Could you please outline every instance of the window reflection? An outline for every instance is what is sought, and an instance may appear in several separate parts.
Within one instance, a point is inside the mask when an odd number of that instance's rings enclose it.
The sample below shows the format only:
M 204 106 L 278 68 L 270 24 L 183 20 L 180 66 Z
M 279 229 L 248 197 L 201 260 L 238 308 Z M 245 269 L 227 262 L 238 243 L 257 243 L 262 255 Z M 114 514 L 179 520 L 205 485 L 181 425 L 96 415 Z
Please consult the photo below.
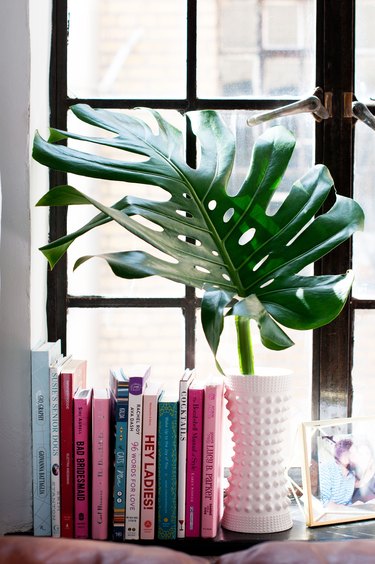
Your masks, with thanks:
M 315 3 L 310 0 L 229 0 L 213 1 L 201 0 L 198 4 L 198 93 L 200 97 L 224 97 L 302 95 L 310 93 L 314 88 Z M 215 29 L 215 21 L 219 23 Z

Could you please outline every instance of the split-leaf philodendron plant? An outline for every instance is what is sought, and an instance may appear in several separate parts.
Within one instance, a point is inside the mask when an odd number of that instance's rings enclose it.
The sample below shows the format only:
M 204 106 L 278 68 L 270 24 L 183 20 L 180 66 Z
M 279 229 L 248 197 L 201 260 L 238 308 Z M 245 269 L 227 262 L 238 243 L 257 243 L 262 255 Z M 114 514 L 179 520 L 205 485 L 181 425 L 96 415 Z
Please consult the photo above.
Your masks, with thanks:
M 349 238 L 356 230 L 362 228 L 364 219 L 361 207 L 354 200 L 336 194 L 334 203 L 326 213 L 316 215 L 334 186 L 326 166 L 316 165 L 294 184 L 276 213 L 270 214 L 270 205 L 293 152 L 295 140 L 292 134 L 282 126 L 270 127 L 255 143 L 248 172 L 235 196 L 227 192 L 235 155 L 234 137 L 217 112 L 208 110 L 186 113 L 199 147 L 199 161 L 196 169 L 186 164 L 184 135 L 154 110 L 148 109 L 159 127 L 157 133 L 141 118 L 80 105 L 72 106 L 72 111 L 82 121 L 113 133 L 113 137 L 89 137 L 52 129 L 48 142 L 36 133 L 33 152 L 34 159 L 51 168 L 89 177 L 159 186 L 170 194 L 169 200 L 163 202 L 126 196 L 109 207 L 69 185 L 58 186 L 49 191 L 37 204 L 45 206 L 92 205 L 100 212 L 78 230 L 48 244 L 41 249 L 52 268 L 76 238 L 112 220 L 170 257 L 164 260 L 142 251 L 124 251 L 97 255 L 106 261 L 116 276 L 132 279 L 157 275 L 184 284 L 204 289 L 201 307 L 201 319 L 206 338 L 216 358 L 225 316 L 234 315 L 236 320 L 240 369 L 243 374 L 252 374 L 254 369 L 249 320 L 256 320 L 263 345 L 274 350 L 283 350 L 294 344 L 280 326 L 302 330 L 317 328 L 331 322 L 342 310 L 351 288 L 353 277 L 352 271 L 339 275 L 303 276 L 299 272 Z M 79 151 L 57 142 L 70 138 L 120 149 L 146 157 L 140 163 L 128 158 L 121 161 Z M 159 228 L 137 222 L 131 216 L 141 216 Z M 75 263 L 76 268 L 93 256 L 83 256 Z

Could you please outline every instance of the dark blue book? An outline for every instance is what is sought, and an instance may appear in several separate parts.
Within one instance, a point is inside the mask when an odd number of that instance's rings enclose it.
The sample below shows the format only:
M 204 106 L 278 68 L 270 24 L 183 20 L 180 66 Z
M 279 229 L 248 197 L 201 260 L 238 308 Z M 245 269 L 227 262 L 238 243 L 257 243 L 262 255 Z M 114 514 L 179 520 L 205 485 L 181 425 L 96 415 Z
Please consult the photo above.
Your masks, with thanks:
M 112 524 L 112 541 L 124 541 L 125 522 L 126 500 L 126 475 L 127 453 L 128 421 L 128 397 L 129 393 L 128 382 L 120 369 L 111 369 L 109 385 L 111 394 L 112 416 L 113 440 L 113 501 Z

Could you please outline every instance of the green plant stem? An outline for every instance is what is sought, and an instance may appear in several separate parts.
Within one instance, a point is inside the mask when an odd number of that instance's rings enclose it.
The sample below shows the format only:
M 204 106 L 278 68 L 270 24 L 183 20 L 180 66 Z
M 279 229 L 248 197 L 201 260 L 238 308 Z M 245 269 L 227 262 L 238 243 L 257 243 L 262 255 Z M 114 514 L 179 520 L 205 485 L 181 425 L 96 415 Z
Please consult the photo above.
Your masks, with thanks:
M 248 375 L 254 374 L 254 355 L 251 335 L 250 320 L 247 318 L 240 316 L 235 316 L 236 329 L 237 333 L 237 342 L 239 365 L 241 374 Z

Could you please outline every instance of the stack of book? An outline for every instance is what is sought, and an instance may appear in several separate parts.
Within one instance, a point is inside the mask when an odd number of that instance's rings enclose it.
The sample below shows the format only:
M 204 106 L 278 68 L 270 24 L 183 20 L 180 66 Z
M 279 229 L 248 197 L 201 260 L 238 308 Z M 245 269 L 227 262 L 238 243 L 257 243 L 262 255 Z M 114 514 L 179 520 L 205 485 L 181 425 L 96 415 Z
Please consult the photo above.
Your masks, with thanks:
M 32 352 L 33 475 L 34 535 L 121 541 L 167 539 L 190 537 L 215 537 L 221 517 L 223 496 L 221 454 L 223 403 L 223 381 L 218 379 L 201 383 L 190 369 L 180 377 L 178 392 L 171 394 L 152 378 L 150 366 L 113 367 L 109 371 L 108 387 L 92 388 L 86 385 L 87 361 L 63 357 L 58 342 L 45 344 Z

